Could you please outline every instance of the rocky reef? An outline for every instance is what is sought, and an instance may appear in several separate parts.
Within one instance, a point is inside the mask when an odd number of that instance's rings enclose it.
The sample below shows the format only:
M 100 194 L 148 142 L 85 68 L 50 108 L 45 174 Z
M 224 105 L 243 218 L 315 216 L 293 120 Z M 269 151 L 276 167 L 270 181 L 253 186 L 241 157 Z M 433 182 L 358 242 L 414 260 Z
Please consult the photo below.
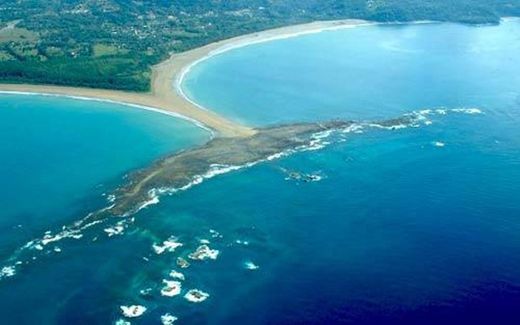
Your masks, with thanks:
M 135 172 L 129 176 L 129 181 L 115 192 L 114 206 L 105 211 L 118 216 L 132 213 L 147 204 L 157 193 L 179 190 L 198 182 L 212 173 L 219 174 L 226 170 L 231 170 L 274 157 L 289 150 L 296 150 L 308 147 L 315 143 L 317 134 L 324 132 L 348 128 L 354 123 L 350 121 L 332 121 L 323 123 L 301 123 L 257 129 L 254 135 L 246 137 L 214 138 L 203 146 L 173 154 L 157 161 L 146 168 Z

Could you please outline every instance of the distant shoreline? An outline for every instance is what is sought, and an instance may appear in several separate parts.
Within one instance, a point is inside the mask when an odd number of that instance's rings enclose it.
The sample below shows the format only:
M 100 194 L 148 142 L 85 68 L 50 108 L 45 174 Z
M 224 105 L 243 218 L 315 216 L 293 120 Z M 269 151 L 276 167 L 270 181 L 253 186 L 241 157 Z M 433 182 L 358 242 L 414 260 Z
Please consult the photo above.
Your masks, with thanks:
M 277 28 L 240 36 L 216 42 L 188 51 L 174 54 L 168 59 L 152 67 L 151 91 L 147 93 L 140 93 L 114 90 L 46 85 L 20 84 L 0 84 L 0 93 L 13 93 L 33 95 L 39 94 L 44 95 L 61 96 L 86 100 L 94 100 L 110 102 L 161 112 L 173 116 L 185 119 L 213 131 L 216 136 L 227 137 L 241 137 L 254 135 L 256 130 L 225 118 L 191 100 L 183 91 L 181 85 L 183 80 L 192 67 L 209 58 L 233 49 L 264 42 L 333 30 L 363 26 L 387 24 L 361 20 L 347 19 L 332 21 L 320 21 Z M 433 23 L 429 21 L 404 23 L 405 24 Z

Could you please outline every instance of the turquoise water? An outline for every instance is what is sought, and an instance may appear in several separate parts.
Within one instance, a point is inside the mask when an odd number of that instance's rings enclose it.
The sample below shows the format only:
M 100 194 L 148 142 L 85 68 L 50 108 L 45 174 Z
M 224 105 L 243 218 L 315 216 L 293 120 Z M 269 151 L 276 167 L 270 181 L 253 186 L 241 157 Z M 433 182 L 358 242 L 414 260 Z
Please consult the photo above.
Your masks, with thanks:
M 520 79 L 520 55 L 519 21 L 510 20 L 499 26 L 475 27 L 447 24 L 369 27 L 323 33 L 246 47 L 217 56 L 195 67 L 184 86 L 197 101 L 230 117 L 254 125 L 300 120 L 316 120 L 336 117 L 362 119 L 393 118 L 415 110 L 444 107 L 445 111 L 421 112 L 425 120 L 420 127 L 389 130 L 366 127 L 359 133 L 345 134 L 321 151 L 310 151 L 217 177 L 189 190 L 161 198 L 161 202 L 136 214 L 122 235 L 108 237 L 102 227 L 87 229 L 81 239 L 59 241 L 59 254 L 46 247 L 12 277 L 0 279 L 0 312 L 5 323 L 109 323 L 122 319 L 120 305 L 140 304 L 148 309 L 140 318 L 126 319 L 134 324 L 156 324 L 166 312 L 179 317 L 178 324 L 516 324 L 520 319 L 520 199 Z M 101 194 L 117 185 L 126 171 L 144 165 L 159 154 L 199 143 L 207 135 L 185 124 L 146 112 L 123 109 L 96 109 L 100 103 L 86 103 L 57 99 L 45 99 L 47 120 L 41 124 L 43 112 L 32 108 L 35 98 L 2 96 L 2 105 L 31 113 L 0 119 L 12 128 L 2 134 L 1 156 L 15 166 L 0 175 L 38 198 L 33 209 L 16 195 L 0 197 L 12 213 L 2 215 L 2 257 L 48 229 L 55 230 L 106 204 Z M 42 156 L 58 168 L 43 184 L 45 194 L 14 171 L 25 154 L 32 160 Z M 203 240 L 209 240 L 209 246 L 220 251 L 217 260 L 193 261 L 187 270 L 176 267 L 176 258 L 192 252 Z M 183 272 L 182 294 L 174 297 L 161 296 L 162 281 L 172 269 Z M 88 166 L 93 177 L 69 173 L 67 190 L 55 186 L 65 171 L 75 166 Z M 159 255 L 151 248 L 174 235 L 184 246 Z M 193 287 L 211 294 L 207 300 L 196 305 L 181 297 Z M 306 182 L 289 177 L 289 170 L 323 177 L 319 182 Z M 40 140 L 44 130 L 70 129 L 67 137 L 59 133 L 47 141 Z M 81 145 L 91 148 L 67 158 L 67 149 Z M 43 129 L 31 137 L 20 121 Z M 20 145 L 14 146 L 9 136 L 16 126 Z M 37 176 L 36 167 L 29 163 L 25 171 Z M 111 120 L 102 128 L 92 126 L 102 119 Z M 89 110 L 66 109 L 73 103 Z M 61 206 L 50 204 L 46 197 L 61 201 Z M 76 134 L 75 146 L 65 140 Z M 254 270 L 247 269 L 247 261 L 259 267 Z M 25 220 L 20 231 L 16 219 Z M 55 155 L 37 153 L 39 148 Z M 51 173 L 48 166 L 39 175 Z M 91 162 L 99 155 L 103 162 Z
M 518 105 L 518 86 L 520 82 L 520 69 L 517 58 L 520 53 L 520 25 L 516 19 L 499 25 L 480 28 L 455 24 L 385 25 L 330 31 L 253 45 L 218 55 L 193 67 L 183 83 L 183 88 L 187 95 L 204 106 L 242 122 L 255 125 L 306 120 L 312 121 L 336 118 L 359 119 L 375 119 L 396 116 L 421 108 L 475 106 L 486 108 L 507 105 L 509 109 Z
M 95 202 L 101 206 L 107 204 L 103 194 L 112 190 L 120 183 L 125 173 L 132 169 L 143 167 L 155 159 L 167 153 L 202 143 L 207 140 L 208 134 L 190 123 L 159 114 L 112 104 L 52 97 L 13 95 L 0 94 L 0 177 L 1 181 L 0 196 L 0 230 L 9 236 L 0 236 L 0 257 L 6 257 L 23 239 L 27 241 L 47 230 L 59 227 L 68 221 L 75 220 Z

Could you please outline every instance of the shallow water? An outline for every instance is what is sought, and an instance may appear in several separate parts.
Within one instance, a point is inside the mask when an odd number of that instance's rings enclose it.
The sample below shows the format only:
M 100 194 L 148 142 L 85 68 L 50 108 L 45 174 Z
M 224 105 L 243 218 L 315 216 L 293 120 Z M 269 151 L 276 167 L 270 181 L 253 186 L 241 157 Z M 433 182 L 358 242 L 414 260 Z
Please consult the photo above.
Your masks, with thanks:
M 452 24 L 372 27 L 330 32 L 247 47 L 218 56 L 193 69 L 185 84 L 202 104 L 253 125 L 303 119 L 314 120 L 340 116 L 347 118 L 392 118 L 414 110 L 444 106 L 452 109 L 477 107 L 482 111 L 436 111 L 420 115 L 427 119 L 419 126 L 393 130 L 365 127 L 361 132 L 342 135 L 324 150 L 306 152 L 217 177 L 183 192 L 162 198 L 160 203 L 139 212 L 120 236 L 108 237 L 102 227 L 85 230 L 81 239 L 59 241 L 60 254 L 47 247 L 14 276 L 0 281 L 0 310 L 6 323 L 108 323 L 121 319 L 120 305 L 141 304 L 149 309 L 132 323 L 156 324 L 165 312 L 179 317 L 178 324 L 324 324 L 340 323 L 363 324 L 515 323 L 519 322 L 520 284 L 520 142 L 519 61 L 520 39 L 512 32 L 520 29 L 518 21 L 509 21 L 500 26 L 474 28 Z M 78 186 L 55 196 L 82 212 L 102 206 L 99 194 L 120 180 L 125 171 L 143 165 L 161 153 L 197 143 L 204 135 L 185 125 L 191 132 L 170 129 L 172 122 L 151 113 L 149 125 L 136 126 L 144 111 L 100 111 L 92 116 L 105 113 L 126 127 L 105 130 L 116 145 L 108 146 L 104 164 L 116 166 L 92 178 L 78 178 Z M 7 245 L 23 245 L 26 240 L 74 219 L 70 210 L 57 207 L 40 219 L 36 209 L 27 214 L 24 229 L 35 223 L 32 232 L 19 237 L 14 229 L 3 230 L 2 241 L 11 238 Z M 220 252 L 216 260 L 193 261 L 187 270 L 176 266 L 177 256 L 187 257 L 205 239 Z M 181 295 L 172 298 L 161 296 L 162 281 L 173 268 L 185 274 Z M 294 77 L 296 71 L 321 74 L 328 77 L 330 71 L 352 71 L 349 79 L 336 72 L 348 92 L 327 79 Z M 72 109 L 63 113 L 73 130 L 102 122 L 90 121 Z M 152 247 L 173 236 L 184 245 L 169 253 L 156 254 Z M 190 303 L 181 296 L 194 287 L 211 295 L 201 304 Z M 255 93 L 252 89 L 276 89 L 275 95 L 249 97 L 250 107 L 239 103 Z M 55 136 L 57 163 L 63 163 L 64 136 Z M 233 86 L 231 78 L 214 80 L 214 69 L 228 72 L 242 82 Z M 42 119 L 36 112 L 11 118 L 12 125 L 24 118 L 35 124 Z M 425 52 L 411 58 L 399 51 L 406 45 Z M 273 62 L 272 66 L 252 67 L 247 58 L 260 62 Z M 47 124 L 53 122 L 55 99 L 51 99 Z M 120 145 L 129 136 L 137 137 L 131 143 L 142 150 Z M 228 103 L 215 89 L 226 84 Z M 94 152 L 110 139 L 89 144 Z M 297 179 L 294 172 L 322 177 Z M 12 161 L 28 153 L 21 146 Z M 37 143 L 37 137 L 26 136 L 28 143 Z M 315 50 L 317 46 L 329 49 L 326 54 Z M 62 164 L 52 179 L 60 179 Z M 385 40 L 395 46 L 376 46 Z M 254 270 L 246 269 L 249 262 L 259 267 Z M 142 289 L 151 289 L 148 295 L 139 294 Z M 312 89 L 320 89 L 320 101 Z M 31 101 L 20 104 L 20 108 L 30 106 Z M 12 144 L 4 134 L 0 140 Z M 13 105 L 25 99 L 15 97 Z M 154 126 L 163 121 L 165 129 Z M 300 57 L 287 61 L 296 52 Z M 260 85 L 252 84 L 257 77 Z
M 520 67 L 516 58 L 520 55 L 520 24 L 515 19 L 506 21 L 502 25 L 479 28 L 455 24 L 379 25 L 324 32 L 252 45 L 223 53 L 194 66 L 184 80 L 183 89 L 190 97 L 204 106 L 235 119 L 253 125 L 262 125 L 281 122 L 308 120 L 312 121 L 336 118 L 359 119 L 385 119 L 421 108 L 475 106 L 493 108 L 497 105 L 504 109 L 518 107 L 518 85 L 520 81 Z
M 114 189 L 121 181 L 125 173 L 132 169 L 143 167 L 155 159 L 167 153 L 206 142 L 208 134 L 190 123 L 159 114 L 118 105 L 92 101 L 84 101 L 54 97 L 14 95 L 1 94 L 0 99 L 0 177 L 1 181 L 0 196 L 0 229 L 9 236 L 1 236 L 0 257 L 5 257 L 22 238 L 28 240 L 46 230 L 61 226 L 65 221 L 76 220 L 78 215 L 92 208 L 92 204 L 105 205 L 107 199 L 101 195 Z

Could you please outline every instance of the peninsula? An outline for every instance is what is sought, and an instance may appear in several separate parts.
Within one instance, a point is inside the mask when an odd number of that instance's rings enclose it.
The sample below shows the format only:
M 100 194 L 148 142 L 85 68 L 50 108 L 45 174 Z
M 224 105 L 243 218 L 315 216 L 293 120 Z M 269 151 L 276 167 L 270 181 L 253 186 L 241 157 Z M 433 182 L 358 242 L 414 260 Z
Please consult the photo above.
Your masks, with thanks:
M 360 20 L 339 20 L 335 21 L 322 21 L 279 28 L 237 37 L 214 43 L 182 53 L 173 54 L 169 59 L 153 67 L 152 72 L 151 91 L 146 93 L 133 92 L 114 90 L 46 85 L 12 84 L 0 84 L 0 92 L 14 92 L 47 94 L 112 101 L 152 108 L 168 114 L 175 114 L 198 122 L 214 131 L 217 137 L 247 137 L 255 134 L 255 130 L 250 127 L 241 125 L 200 106 L 187 99 L 180 89 L 180 82 L 191 66 L 213 55 L 235 48 L 266 41 L 326 30 L 352 27 L 370 23 Z

